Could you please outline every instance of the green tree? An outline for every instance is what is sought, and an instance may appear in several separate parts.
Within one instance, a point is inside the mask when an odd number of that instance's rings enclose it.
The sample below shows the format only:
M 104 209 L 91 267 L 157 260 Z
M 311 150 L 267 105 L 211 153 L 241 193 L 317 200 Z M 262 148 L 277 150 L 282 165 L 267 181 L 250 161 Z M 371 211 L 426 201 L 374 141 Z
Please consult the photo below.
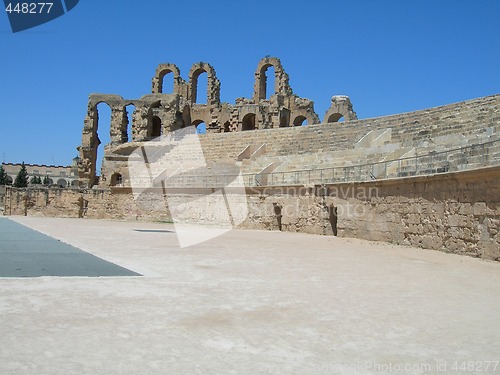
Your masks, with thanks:
M 31 180 L 31 184 L 34 185 L 41 184 L 42 182 L 40 177 L 38 176 L 34 176 Z
M 0 185 L 6 185 L 7 183 L 7 174 L 4 169 L 3 166 L 0 165 Z
M 18 188 L 27 187 L 28 185 L 28 175 L 24 162 L 23 162 L 20 169 L 19 173 L 18 173 L 14 182 L 14 186 Z
M 49 185 L 49 180 L 48 176 L 45 176 L 43 180 L 43 185 Z

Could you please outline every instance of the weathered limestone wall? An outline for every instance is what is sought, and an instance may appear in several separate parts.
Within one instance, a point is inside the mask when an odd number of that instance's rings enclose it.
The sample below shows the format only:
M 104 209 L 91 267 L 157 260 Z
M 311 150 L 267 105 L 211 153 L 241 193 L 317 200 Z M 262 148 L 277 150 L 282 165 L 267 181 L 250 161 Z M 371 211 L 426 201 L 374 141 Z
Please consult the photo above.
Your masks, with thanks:
M 249 219 L 241 226 L 254 229 L 277 229 L 278 223 L 273 204 L 281 207 L 281 230 L 331 235 L 336 229 L 340 237 L 350 237 L 408 245 L 489 259 L 500 260 L 500 166 L 480 170 L 392 180 L 317 186 L 313 188 L 298 187 L 251 188 L 249 196 Z
M 488 259 L 500 260 L 500 166 L 478 170 L 362 183 L 351 183 L 322 186 L 255 187 L 247 188 L 248 218 L 239 226 L 243 228 L 279 230 L 288 231 L 361 238 L 415 246 Z M 12 189 L 5 197 L 5 214 L 102 218 L 133 220 L 150 220 L 171 221 L 171 216 L 166 206 L 164 196 L 151 189 L 140 202 L 135 201 L 130 189 L 118 188 L 111 190 L 70 190 L 41 188 L 25 190 Z M 211 191 L 198 189 L 180 192 L 169 198 L 179 202 L 207 195 Z M 185 221 L 197 219 L 186 215 Z
M 117 193 L 108 189 L 62 189 L 38 187 L 25 189 L 10 188 L 4 199 L 5 215 L 17 215 L 84 218 L 131 220 L 162 220 L 171 221 L 167 206 L 157 204 L 157 193 L 146 193 L 141 202 L 137 203 L 129 188 Z
M 488 259 L 500 260 L 500 167 L 493 167 L 483 169 L 437 175 L 355 184 L 350 186 L 356 186 L 366 192 L 372 189 L 367 198 L 350 198 L 339 203 L 349 205 L 351 209 L 348 215 L 339 215 L 339 235 L 415 246 Z M 329 197 L 325 200 L 332 203 L 339 200 Z

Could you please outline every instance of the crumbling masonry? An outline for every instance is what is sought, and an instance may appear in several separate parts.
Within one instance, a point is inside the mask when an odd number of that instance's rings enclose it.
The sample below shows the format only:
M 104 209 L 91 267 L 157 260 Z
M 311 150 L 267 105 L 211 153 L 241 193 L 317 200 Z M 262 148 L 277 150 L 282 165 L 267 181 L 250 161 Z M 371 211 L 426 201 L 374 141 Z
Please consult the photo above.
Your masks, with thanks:
M 107 164 L 124 158 L 123 144 L 132 143 L 129 150 L 134 150 L 133 144 L 150 140 L 191 125 L 205 124 L 207 133 L 234 132 L 285 127 L 300 126 L 304 124 L 319 124 L 320 120 L 314 109 L 313 101 L 295 95 L 289 83 L 289 78 L 278 58 L 266 57 L 259 62 L 255 75 L 253 98 L 237 98 L 235 104 L 220 103 L 220 82 L 217 78 L 215 70 L 210 64 L 202 62 L 195 63 L 190 70 L 187 83 L 181 76 L 179 68 L 172 63 L 159 64 L 152 82 L 152 93 L 135 100 L 128 100 L 118 95 L 90 94 L 80 149 L 79 172 L 80 183 L 82 187 L 91 187 L 97 184 L 103 187 L 112 185 L 111 176 L 106 176 Z M 101 103 L 106 103 L 111 109 L 110 145 L 106 145 L 101 180 L 97 180 L 97 149 L 100 143 L 98 132 L 99 114 L 96 106 Z M 357 119 L 348 96 L 334 96 L 323 122 L 336 122 L 343 118 L 347 121 Z M 207 73 L 207 93 L 206 104 L 197 103 L 198 79 L 201 73 Z M 267 69 L 274 67 L 274 94 L 266 99 L 267 81 Z M 166 76 L 173 76 L 173 93 L 165 93 L 163 89 Z M 128 134 L 128 106 L 135 107 L 132 117 L 131 134 Z M 114 155 L 113 150 L 121 146 L 121 155 Z

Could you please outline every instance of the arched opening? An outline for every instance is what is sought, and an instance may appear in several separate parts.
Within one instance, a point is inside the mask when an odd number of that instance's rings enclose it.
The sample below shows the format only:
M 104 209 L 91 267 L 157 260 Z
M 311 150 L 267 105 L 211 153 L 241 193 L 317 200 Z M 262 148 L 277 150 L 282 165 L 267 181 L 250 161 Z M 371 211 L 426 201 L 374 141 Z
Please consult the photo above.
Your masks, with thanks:
M 48 179 L 48 185 L 53 185 L 54 184 L 53 179 L 49 178 Z
M 302 115 L 298 116 L 294 119 L 293 124 L 295 126 L 304 126 L 308 124 L 307 118 L 304 116 L 300 116 Z
M 279 127 L 288 127 L 290 122 L 290 111 L 287 109 L 283 109 L 280 113 L 280 120 Z
M 111 177 L 111 183 L 110 181 L 111 186 L 123 186 L 123 178 L 121 174 L 119 173 L 114 173 Z
M 275 216 L 276 216 L 278 229 L 280 231 L 282 231 L 282 207 L 276 203 L 273 203 L 273 208 Z
M 153 116 L 152 118 L 151 133 L 151 138 L 156 138 L 161 136 L 162 134 L 162 123 L 161 119 L 157 116 Z
M 338 235 L 337 225 L 338 221 L 338 212 L 337 207 L 333 206 L 335 205 L 331 205 L 328 207 L 329 213 L 329 219 L 332 229 L 333 235 L 336 236 Z
M 242 129 L 243 131 L 250 130 L 254 130 L 255 128 L 255 114 L 250 113 L 246 115 L 245 115 L 242 121 Z
M 192 125 L 196 127 L 196 134 L 206 134 L 206 126 L 205 122 L 202 121 L 204 120 L 196 120 L 192 122 Z
M 6 180 L 6 185 L 12 185 L 13 183 L 13 178 L 11 176 L 7 175 Z
M 79 182 L 78 180 L 74 180 L 71 182 L 71 186 L 74 187 L 79 187 Z
M 227 120 L 224 124 L 224 132 L 229 132 L 231 131 L 230 126 L 230 122 L 228 121 Z
M 264 67 L 261 76 L 261 81 L 264 85 L 265 99 L 269 100 L 272 95 L 275 94 L 275 69 L 273 65 L 269 65 L 266 67 Z
M 339 113 L 332 113 L 328 118 L 327 123 L 340 122 L 344 121 L 343 120 L 343 115 Z
M 159 81 L 159 93 L 170 94 L 174 93 L 174 82 L 175 78 L 173 72 L 170 70 L 166 70 L 160 74 Z
M 194 103 L 199 104 L 207 104 L 208 88 L 208 75 L 206 71 L 202 70 L 198 70 L 193 74 L 192 85 Z M 201 88 L 205 88 L 205 91 L 199 89 Z
M 57 185 L 61 188 L 65 188 L 67 185 L 67 181 L 63 179 L 59 179 L 57 182 Z
M 133 115 L 136 108 L 134 104 L 128 104 L 124 109 L 125 111 L 127 124 L 125 128 L 125 134 L 122 135 L 124 142 L 132 142 L 133 140 Z
M 96 177 L 101 175 L 102 162 L 104 157 L 104 147 L 110 143 L 111 117 L 111 109 L 109 105 L 105 102 L 101 102 L 96 105 L 96 117 L 97 115 L 96 132 L 97 138 L 100 142 L 97 148 L 96 166 Z M 51 181 L 50 184 L 54 184 Z

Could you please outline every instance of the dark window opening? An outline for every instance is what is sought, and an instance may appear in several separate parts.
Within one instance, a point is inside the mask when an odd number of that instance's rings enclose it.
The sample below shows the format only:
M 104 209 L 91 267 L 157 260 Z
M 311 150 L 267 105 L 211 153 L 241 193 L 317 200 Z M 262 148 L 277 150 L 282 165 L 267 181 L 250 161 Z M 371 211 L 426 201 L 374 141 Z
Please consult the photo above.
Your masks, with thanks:
M 153 116 L 152 121 L 151 137 L 154 138 L 160 137 L 162 134 L 162 124 L 161 119 L 157 116 Z
M 329 219 L 332 229 L 333 235 L 336 236 L 337 236 L 338 233 L 337 228 L 338 216 L 337 207 L 336 207 L 332 205 L 328 207 L 329 209 Z
M 243 131 L 250 130 L 254 130 L 255 128 L 255 114 L 250 114 L 252 113 L 245 115 L 242 122 L 242 129 Z

